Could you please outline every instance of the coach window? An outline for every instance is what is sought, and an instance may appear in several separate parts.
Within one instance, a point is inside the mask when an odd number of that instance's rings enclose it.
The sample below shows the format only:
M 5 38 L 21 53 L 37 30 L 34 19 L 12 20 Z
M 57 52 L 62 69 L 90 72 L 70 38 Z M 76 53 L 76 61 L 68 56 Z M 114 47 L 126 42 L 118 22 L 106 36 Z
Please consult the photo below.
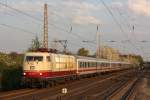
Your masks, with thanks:
M 105 66 L 108 67 L 108 63 L 105 63 Z
M 87 67 L 86 66 L 86 62 L 84 62 L 83 68 Z
M 104 67 L 104 63 L 101 63 L 101 66 Z
M 121 64 L 118 64 L 119 67 L 121 67 Z
M 96 61 L 95 63 L 95 67 L 98 67 L 98 63 Z
M 89 67 L 89 62 L 87 62 L 87 67 Z
M 91 65 L 91 67 L 94 67 L 94 62 L 92 62 Z
M 107 67 L 106 63 L 104 63 L 104 67 Z
M 86 62 L 86 66 L 88 69 L 88 63 L 90 62 Z
M 83 62 L 83 64 L 82 68 L 86 67 L 85 66 L 85 62 Z
M 104 67 L 103 64 L 104 63 L 101 63 L 101 67 Z
M 100 65 L 99 61 L 98 63 L 97 61 L 97 67 L 101 66 Z
M 88 67 L 88 62 L 86 62 L 86 67 Z
M 49 63 L 51 60 L 50 61 L 50 56 L 47 56 L 46 59 Z
M 93 62 L 92 66 L 95 67 L 96 67 L 96 62 Z
M 82 62 L 79 62 L 80 66 L 81 69 L 82 66 Z
M 101 67 L 101 63 L 99 61 L 99 67 Z
M 118 66 L 115 64 L 117 63 L 112 64 L 114 65 L 114 67 Z
M 84 66 L 84 62 L 82 62 L 82 67 L 81 65 L 82 69 Z
M 80 62 L 78 63 L 80 68 L 81 68 L 82 64 L 82 62 Z
M 105 67 L 103 62 L 102 65 L 104 67 Z
M 105 65 L 107 68 L 109 64 L 107 63 L 105 63 Z
M 93 62 L 90 62 L 90 67 L 93 67 Z
M 82 68 L 84 68 L 84 62 L 82 62 Z
M 87 67 L 89 67 L 89 62 L 87 62 Z
M 94 67 L 94 62 L 90 63 L 93 65 L 90 66 Z
M 86 66 L 88 69 L 88 62 L 86 62 Z
M 84 62 L 82 62 L 82 68 L 84 68 L 85 64 L 84 66 Z
M 105 63 L 105 66 L 108 67 L 108 63 Z
M 105 67 L 106 67 L 104 62 L 103 65 Z
M 110 64 L 112 68 L 114 66 L 115 65 L 111 62 Z
M 102 65 L 101 61 L 100 63 L 99 61 L 99 67 L 103 66 Z

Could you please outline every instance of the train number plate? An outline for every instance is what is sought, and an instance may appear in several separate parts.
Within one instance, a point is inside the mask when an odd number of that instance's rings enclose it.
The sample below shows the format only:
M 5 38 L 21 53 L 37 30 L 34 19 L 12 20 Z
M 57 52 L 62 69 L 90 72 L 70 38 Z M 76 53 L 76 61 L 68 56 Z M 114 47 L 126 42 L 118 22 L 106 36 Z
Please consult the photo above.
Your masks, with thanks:
M 30 66 L 30 70 L 34 70 L 35 68 L 35 66 Z

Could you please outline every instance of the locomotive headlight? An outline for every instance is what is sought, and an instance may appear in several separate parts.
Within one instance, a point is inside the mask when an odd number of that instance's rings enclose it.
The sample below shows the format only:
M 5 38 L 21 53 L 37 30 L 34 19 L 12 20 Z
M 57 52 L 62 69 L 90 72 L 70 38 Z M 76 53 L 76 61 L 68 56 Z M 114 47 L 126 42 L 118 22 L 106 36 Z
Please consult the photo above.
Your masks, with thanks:
M 25 76 L 26 74 L 24 71 L 23 75 Z
M 42 76 L 42 73 L 40 73 L 40 76 Z

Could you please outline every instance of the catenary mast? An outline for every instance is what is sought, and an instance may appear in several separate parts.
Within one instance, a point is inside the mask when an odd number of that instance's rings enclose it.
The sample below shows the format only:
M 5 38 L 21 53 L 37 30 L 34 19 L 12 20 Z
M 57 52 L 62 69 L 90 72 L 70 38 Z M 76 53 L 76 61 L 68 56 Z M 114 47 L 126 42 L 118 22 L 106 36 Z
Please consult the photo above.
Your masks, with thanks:
M 47 9 L 48 11 L 47 4 L 44 4 L 44 28 L 43 26 L 44 30 L 43 45 L 43 49 L 44 48 L 48 49 L 48 14 Z

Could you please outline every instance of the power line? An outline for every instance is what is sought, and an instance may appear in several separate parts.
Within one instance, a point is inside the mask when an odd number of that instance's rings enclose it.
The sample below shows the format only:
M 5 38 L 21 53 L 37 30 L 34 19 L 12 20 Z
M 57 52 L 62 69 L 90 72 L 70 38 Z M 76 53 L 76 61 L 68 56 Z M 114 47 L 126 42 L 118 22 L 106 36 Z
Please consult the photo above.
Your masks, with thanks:
M 123 28 L 122 27 L 115 17 L 111 10 L 109 8 L 105 3 L 103 0 L 101 0 L 102 3 L 109 13 L 114 21 L 119 27 L 122 33 L 123 32 L 124 32 Z
M 126 18 L 123 16 L 122 15 L 119 9 L 117 7 L 117 10 L 119 14 L 124 21 L 125 24 L 126 22 L 128 29 L 129 27 L 129 31 L 130 29 L 133 31 L 130 31 L 134 36 L 134 38 L 138 43 L 138 39 L 137 39 L 134 31 L 135 29 L 135 25 L 131 26 L 132 25 L 128 24 Z M 140 45 L 139 49 L 141 49 L 140 51 L 143 51 L 141 47 Z M 144 54 L 143 52 L 141 53 Z
M 21 14 L 29 17 L 35 20 L 39 20 L 37 21 L 41 20 L 40 21 L 42 20 L 38 18 L 29 14 L 17 9 L 12 7 L 7 4 L 1 3 L 0 1 L 0 5 L 4 6 L 17 12 Z
M 128 43 L 135 47 L 136 50 L 139 51 L 141 51 L 132 43 L 127 34 L 126 34 L 125 33 L 123 29 L 121 25 L 115 17 L 113 13 L 105 3 L 103 0 L 100 0 L 109 13 L 114 21 L 117 25 L 121 31 L 121 32 L 125 34 L 124 35 L 126 35 L 126 36 L 130 41 L 129 42 L 131 43 Z
M 0 24 L 2 26 L 10 28 L 20 30 L 18 31 L 23 31 L 23 32 L 31 34 L 36 34 L 32 32 L 19 27 L 12 26 L 7 24 Z M 77 46 L 75 47 L 81 47 L 81 44 L 80 46 L 76 43 L 73 43 L 69 42 L 69 44 L 72 44 Z M 93 50 L 93 49 L 92 48 L 92 50 Z
M 43 20 L 34 16 L 33 16 L 18 9 L 12 7 L 7 4 L 4 4 L 0 2 L 0 5 L 4 6 L 17 12 L 23 15 L 35 20 L 39 22 L 39 21 L 42 22 Z M 50 23 L 48 24 L 50 25 L 60 30 L 61 30 L 70 34 L 70 32 L 69 31 L 55 25 L 56 24 Z M 73 33 L 70 35 L 73 35 L 77 37 L 78 38 L 83 39 L 85 39 L 76 33 L 71 32 Z
M 20 30 L 18 31 L 22 31 L 26 33 L 33 34 L 35 35 L 35 33 L 25 29 L 18 27 L 13 26 L 6 24 L 0 24 L 2 26 L 10 28 Z
M 18 9 L 12 7 L 7 4 L 0 3 L 0 5 L 4 6 L 16 12 L 28 17 L 36 21 L 41 22 L 43 21 L 41 19 L 31 15 Z M 65 32 L 69 33 L 69 35 L 73 36 L 77 36 L 75 37 L 82 39 L 84 38 L 82 37 L 81 36 L 77 34 L 72 32 L 72 28 L 73 29 L 71 25 L 71 29 L 69 31 L 55 25 L 56 24 L 49 23 L 50 25 L 55 27 L 56 28 Z M 34 34 L 33 32 L 29 31 L 19 27 L 15 27 L 7 24 L 2 24 L 0 25 L 6 27 L 19 30 L 27 33 Z M 11 16 L 14 16 L 12 15 L 8 14 Z M 90 39 L 85 39 L 88 40 Z

